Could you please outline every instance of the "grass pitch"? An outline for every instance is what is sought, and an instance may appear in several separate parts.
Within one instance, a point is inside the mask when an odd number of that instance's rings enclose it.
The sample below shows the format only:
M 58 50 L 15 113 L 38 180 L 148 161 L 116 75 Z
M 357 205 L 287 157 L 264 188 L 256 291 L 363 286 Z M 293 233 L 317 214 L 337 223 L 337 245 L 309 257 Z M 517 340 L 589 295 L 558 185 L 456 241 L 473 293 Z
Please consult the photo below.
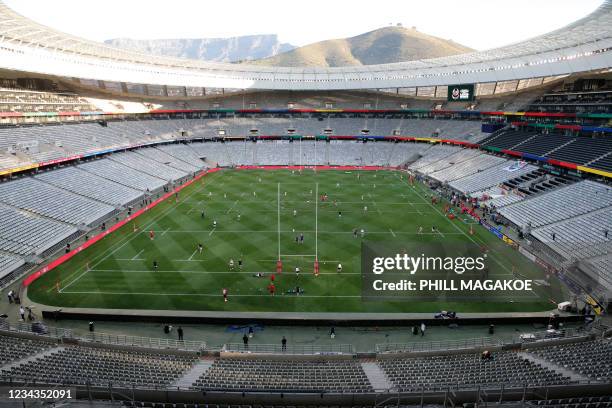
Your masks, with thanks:
M 181 191 L 178 202 L 170 198 L 135 220 L 140 229 L 135 233 L 131 222 L 33 283 L 27 292 L 32 301 L 60 307 L 230 311 L 311 312 L 434 312 L 441 310 L 468 312 L 542 311 L 553 308 L 551 296 L 529 291 L 527 299 L 519 299 L 516 293 L 498 293 L 498 301 L 442 302 L 403 301 L 361 302 L 361 240 L 415 243 L 444 241 L 450 243 L 468 240 L 487 247 L 495 266 L 490 278 L 511 278 L 513 268 L 526 278 L 542 279 L 543 271 L 479 225 L 473 225 L 474 235 L 468 233 L 470 226 L 462 220 L 450 220 L 442 214 L 443 203 L 433 206 L 426 196 L 429 192 L 424 185 L 411 186 L 396 171 L 356 171 L 224 170 L 205 177 Z M 283 263 L 283 272 L 275 279 L 276 297 L 268 294 L 269 274 L 275 271 L 279 253 Z M 298 285 L 305 291 L 300 297 L 286 293 Z M 318 278 L 313 275 L 315 256 L 319 258 L 320 274 Z M 222 288 L 229 289 L 229 302 L 223 302 Z M 354 228 L 365 230 L 365 237 L 353 235 Z M 326 193 L 329 197 L 328 202 L 319 202 L 318 195 Z M 296 243 L 295 236 L 304 233 L 304 243 Z M 230 270 L 228 263 L 231 258 L 236 262 L 235 270 Z M 338 262 L 344 266 L 341 274 L 336 271 Z M 298 278 L 294 272 L 296 265 L 302 270 Z M 244 262 L 241 270 L 237 266 L 239 258 Z M 154 241 L 150 239 L 149 230 L 155 233 Z M 204 248 L 201 254 L 197 249 L 200 242 Z M 265 273 L 266 277 L 256 277 L 257 272 Z M 423 234 L 416 233 L 423 225 Z M 434 224 L 438 231 L 430 232 Z

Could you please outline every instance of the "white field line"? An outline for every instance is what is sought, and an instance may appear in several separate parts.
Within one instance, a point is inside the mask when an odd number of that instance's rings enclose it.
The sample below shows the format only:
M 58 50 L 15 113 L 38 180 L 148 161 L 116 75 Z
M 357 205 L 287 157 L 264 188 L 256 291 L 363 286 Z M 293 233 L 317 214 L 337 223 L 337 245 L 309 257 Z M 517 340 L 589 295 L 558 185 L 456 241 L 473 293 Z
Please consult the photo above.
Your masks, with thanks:
M 209 297 L 217 297 L 221 298 L 222 296 L 218 293 L 210 294 L 212 293 L 171 293 L 149 292 L 118 292 L 98 291 L 94 292 L 82 291 L 71 291 L 64 293 L 71 294 L 96 294 L 111 295 L 134 296 L 179 296 L 184 297 L 188 296 Z M 361 295 L 287 295 L 287 297 L 312 298 L 361 298 Z M 268 294 L 234 294 L 230 293 L 228 297 L 230 299 L 233 297 L 272 297 Z M 283 292 L 279 295 L 275 297 L 284 297 Z
M 218 293 L 171 293 L 149 292 L 126 292 L 104 291 L 71 291 L 65 293 L 72 294 L 99 294 L 110 295 L 133 296 L 177 296 L 186 297 L 190 296 L 205 297 L 223 297 Z M 357 295 L 300 295 L 294 297 L 305 298 L 362 298 L 361 294 Z M 271 295 L 262 293 L 256 294 L 234 294 L 230 293 L 228 297 L 231 299 L 233 297 L 270 297 Z M 276 298 L 285 296 L 285 293 L 280 293 Z M 387 296 L 390 299 L 397 298 L 393 296 Z M 337 273 L 327 273 L 333 275 L 337 275 Z M 289 297 L 293 297 L 295 295 L 286 295 Z M 532 292 L 528 292 L 533 297 Z
M 233 204 L 226 212 L 226 214 L 229 214 L 234 208 L 238 203 L 239 201 L 240 200 L 236 200 Z
M 343 209 L 342 212 L 344 214 L 363 214 L 363 209 L 357 209 L 352 211 Z M 260 210 L 253 210 L 250 212 L 257 213 L 267 213 L 276 212 L 276 210 L 267 210 L 264 209 Z M 393 211 L 381 210 L 377 207 L 377 212 L 381 215 L 385 213 L 397 214 L 397 211 Z M 423 213 L 419 211 L 402 211 L 402 214 L 416 214 L 423 215 Z M 337 213 L 338 210 L 334 208 L 335 209 L 324 209 L 318 211 L 328 213 Z M 287 211 L 286 209 L 282 211 Z M 341 204 L 343 203 L 338 203 Z
M 154 271 L 148 270 L 132 269 L 128 270 L 122 269 L 93 269 L 88 272 L 94 273 L 98 272 L 107 273 L 147 274 L 154 274 L 163 273 L 178 274 L 182 273 L 187 274 L 204 275 L 211 274 L 209 275 L 226 274 L 254 274 L 258 273 L 269 274 L 272 273 L 268 270 L 264 271 L 216 271 L 205 271 L 200 269 L 196 270 L 158 270 Z M 489 278 L 498 278 L 514 276 L 512 273 L 491 273 Z M 328 260 L 324 261 L 320 261 L 320 264 L 329 263 L 341 263 L 341 260 Z M 361 275 L 361 272 L 349 272 L 343 271 L 341 275 Z M 276 262 L 276 260 L 260 260 L 256 262 Z M 338 276 L 337 272 L 327 274 Z M 291 274 L 291 272 L 286 272 L 284 273 Z M 202 262 L 194 260 L 193 262 Z
M 280 218 L 280 183 L 277 183 L 277 230 L 278 252 L 278 258 L 280 261 L 281 257 L 281 239 Z
M 127 235 L 124 239 L 125 241 L 119 246 L 111 250 L 111 248 L 99 255 L 102 259 L 94 258 L 98 261 L 92 265 L 90 269 L 94 269 L 95 267 L 129 243 L 134 239 L 139 236 L 140 232 L 134 232 L 130 235 Z M 176 210 L 178 205 L 170 206 L 170 207 L 151 219 L 151 221 L 144 227 L 142 232 L 147 231 L 155 222 L 169 213 Z M 85 268 L 84 272 L 79 275 L 67 285 L 60 288 L 59 292 L 62 293 L 67 288 L 71 286 L 80 279 L 89 271 Z M 201 185 L 202 186 L 189 193 L 185 198 L 189 198 L 195 193 L 200 191 L 213 182 Z M 70 278 L 78 272 L 76 272 L 68 277 Z M 122 243 L 121 239 L 117 244 Z
M 417 202 L 409 202 L 403 201 L 399 202 L 395 201 L 391 202 L 379 201 L 379 203 L 387 205 L 418 205 L 427 206 L 429 203 Z M 251 204 L 274 204 L 277 200 L 244 200 Z M 342 204 L 363 204 L 363 201 L 336 200 Z M 209 203 L 209 205 L 229 203 L 233 203 L 233 200 L 216 200 L 213 202 Z M 287 204 L 298 203 L 305 204 L 305 200 L 285 200 L 284 198 L 283 203 Z M 309 193 L 304 193 L 304 196 L 310 197 Z M 334 193 L 334 197 L 338 197 L 338 195 Z
M 379 215 L 382 215 L 382 213 L 378 206 L 377 207 L 377 203 L 374 201 L 373 200 L 373 205 L 375 206 L 377 211 Z
M 319 260 L 320 265 L 321 264 L 330 263 L 339 263 L 344 261 L 338 260 Z M 256 260 L 256 262 L 276 262 L 276 260 L 268 259 L 264 259 L 266 260 Z
M 251 275 L 259 273 L 268 274 L 273 273 L 269 271 L 214 271 L 192 270 L 158 270 L 154 271 L 146 270 L 127 270 L 105 269 L 96 269 L 89 272 L 114 273 L 139 274 L 158 274 L 162 273 L 179 274 L 211 275 L 231 275 L 242 274 Z M 361 272 L 347 272 L 343 271 L 341 275 L 361 275 Z M 337 272 L 327 272 L 321 274 L 337 275 Z M 291 276 L 293 272 L 283 272 Z M 340 262 L 338 261 L 326 261 L 329 262 Z
M 412 208 L 416 210 L 419 215 L 422 215 L 422 213 L 414 204 L 416 203 L 408 202 L 407 202 Z M 406 198 L 406 195 L 402 194 L 400 195 L 405 198 Z M 420 204 L 422 204 L 421 202 Z
M 453 227 L 459 231 L 474 244 L 479 245 L 479 243 L 471 236 L 467 234 L 452 221 L 443 215 L 442 212 L 430 203 L 429 203 L 431 207 L 450 223 Z M 508 269 L 506 265 L 498 260 L 497 257 L 493 257 L 494 261 L 511 275 L 513 276 L 512 271 Z M 423 201 L 428 202 L 419 193 L 415 187 L 415 192 Z
M 315 196 L 314 201 L 315 199 L 315 258 L 317 258 L 318 252 L 318 203 L 319 199 L 318 190 L 319 185 L 320 184 L 316 183 L 315 188 Z
M 233 234 L 238 233 L 244 234 L 249 233 L 277 233 L 277 230 L 220 230 L 215 232 L 219 234 L 229 233 Z M 341 235 L 346 234 L 353 234 L 353 231 L 327 231 L 303 230 L 300 232 L 306 233 L 331 234 L 337 234 Z M 411 231 L 400 231 L 394 230 L 394 234 L 411 235 L 439 235 L 439 232 L 422 232 L 421 234 Z M 166 232 L 170 234 L 193 233 L 202 233 L 211 232 L 211 230 L 169 230 Z M 391 234 L 388 230 L 386 231 L 368 231 L 368 234 L 377 234 L 382 235 Z M 463 235 L 463 232 L 446 232 L 445 235 Z M 294 231 L 285 230 L 281 230 L 282 233 L 288 233 Z
M 144 253 L 144 249 L 142 249 L 142 250 L 138 252 L 135 256 L 130 259 L 133 260 L 141 260 L 143 259 L 139 259 L 139 257 L 142 253 L 143 251 Z
M 195 250 L 194 251 L 188 259 L 188 261 L 191 261 L 193 257 L 197 252 L 198 251 L 197 249 Z

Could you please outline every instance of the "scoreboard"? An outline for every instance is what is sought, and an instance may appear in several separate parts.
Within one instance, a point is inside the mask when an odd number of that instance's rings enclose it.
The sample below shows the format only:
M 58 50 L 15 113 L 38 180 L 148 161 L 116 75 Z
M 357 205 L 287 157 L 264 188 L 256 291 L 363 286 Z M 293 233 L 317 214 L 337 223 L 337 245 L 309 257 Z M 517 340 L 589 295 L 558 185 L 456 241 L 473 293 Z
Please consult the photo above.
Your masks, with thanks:
M 448 94 L 447 99 L 449 102 L 466 101 L 471 101 L 475 100 L 474 89 L 474 84 L 462 84 L 458 85 L 448 85 Z

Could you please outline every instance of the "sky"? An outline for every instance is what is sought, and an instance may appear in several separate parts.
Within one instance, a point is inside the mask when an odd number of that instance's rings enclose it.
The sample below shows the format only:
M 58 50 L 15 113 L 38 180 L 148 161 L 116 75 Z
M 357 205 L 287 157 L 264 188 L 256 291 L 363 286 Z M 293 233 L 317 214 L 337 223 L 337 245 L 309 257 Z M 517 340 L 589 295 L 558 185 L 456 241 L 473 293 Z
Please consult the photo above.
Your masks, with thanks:
M 602 0 L 461 0 L 315 0 L 301 1 L 279 0 L 232 0 L 228 1 L 204 0 L 105 0 L 101 2 L 84 0 L 3 0 L 7 5 L 16 11 L 38 22 L 71 34 L 97 41 L 121 37 L 139 39 L 228 37 L 256 34 L 278 34 L 280 41 L 298 46 L 333 38 L 345 38 L 386 26 L 400 23 L 406 27 L 414 26 L 421 32 L 452 40 L 475 49 L 482 50 L 517 42 L 561 27 L 591 12 L 601 4 Z

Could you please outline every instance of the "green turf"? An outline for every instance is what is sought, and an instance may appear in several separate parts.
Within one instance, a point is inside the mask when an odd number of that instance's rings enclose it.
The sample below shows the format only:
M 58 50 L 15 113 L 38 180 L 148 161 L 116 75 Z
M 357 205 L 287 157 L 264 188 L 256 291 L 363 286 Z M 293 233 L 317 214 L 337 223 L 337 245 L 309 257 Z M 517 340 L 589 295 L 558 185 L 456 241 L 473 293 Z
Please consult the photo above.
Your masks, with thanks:
M 405 301 L 361 302 L 360 250 L 362 238 L 354 238 L 353 228 L 365 228 L 365 240 L 415 243 L 443 241 L 451 243 L 469 240 L 488 247 L 496 268 L 491 275 L 507 275 L 512 266 L 523 275 L 538 279 L 544 274 L 539 268 L 480 226 L 475 225 L 475 235 L 468 235 L 469 226 L 460 220 L 451 221 L 441 214 L 443 203 L 432 206 L 426 197 L 428 190 L 422 184 L 412 188 L 394 171 L 358 172 L 330 171 L 303 171 L 224 170 L 206 176 L 181 192 L 179 202 L 170 198 L 136 220 L 141 229 L 136 233 L 130 223 L 31 284 L 28 294 L 33 301 L 49 305 L 72 307 L 190 310 L 299 312 L 432 312 L 442 310 L 465 312 L 539 311 L 553 308 L 549 295 L 531 293 L 528 301 L 509 302 L 518 294 L 500 293 L 498 301 L 486 299 L 463 302 L 415 302 Z M 274 298 L 267 293 L 268 278 L 253 277 L 256 272 L 273 273 L 279 250 L 284 264 L 283 272 L 276 280 L 277 294 Z M 229 271 L 228 260 L 242 258 L 244 263 L 243 271 Z M 315 250 L 320 261 L 321 276 L 317 278 L 312 274 Z M 329 202 L 316 204 L 316 190 L 329 194 Z M 304 289 L 305 297 L 284 293 L 297 285 Z M 231 301 L 224 303 L 221 294 L 223 288 L 229 288 Z M 295 237 L 301 231 L 305 236 L 304 245 L 295 244 Z M 298 265 L 303 271 L 298 279 L 292 271 Z M 343 272 L 338 274 L 335 267 L 339 261 L 343 264 Z M 196 250 L 199 242 L 206 248 L 201 255 Z M 159 262 L 159 270 L 153 271 L 153 259 Z M 436 225 L 440 232 L 430 233 L 431 225 Z M 155 230 L 155 239 L 150 241 L 149 230 Z M 61 292 L 57 292 L 54 285 L 61 281 Z M 424 234 L 417 234 L 418 226 L 424 226 Z M 214 219 L 219 223 L 216 229 L 211 226 Z M 207 217 L 201 218 L 202 208 Z

